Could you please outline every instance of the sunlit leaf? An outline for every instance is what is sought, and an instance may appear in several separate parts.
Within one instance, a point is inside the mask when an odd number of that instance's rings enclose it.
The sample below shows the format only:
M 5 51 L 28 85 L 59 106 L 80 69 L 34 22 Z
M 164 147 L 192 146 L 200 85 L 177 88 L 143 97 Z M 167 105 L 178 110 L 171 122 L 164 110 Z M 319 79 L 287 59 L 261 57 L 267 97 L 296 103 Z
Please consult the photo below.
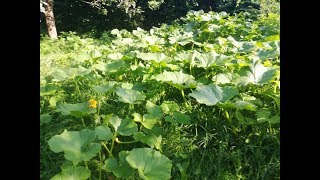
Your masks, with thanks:
M 178 72 L 169 72 L 165 70 L 162 74 L 155 75 L 152 79 L 154 79 L 158 81 L 167 82 L 177 88 L 181 90 L 187 88 L 194 88 L 196 84 L 196 83 L 193 76 L 186 74 L 183 73 L 182 70 Z
M 159 63 L 164 60 L 167 56 L 163 53 L 137 53 L 137 58 L 144 60 L 150 61 L 152 60 L 158 63 Z
M 115 131 L 121 135 L 125 136 L 129 136 L 135 134 L 133 133 L 138 131 L 138 129 L 137 125 L 138 124 L 134 123 L 133 119 L 128 118 L 128 117 L 124 119 L 119 118 L 118 116 L 113 116 L 109 121 L 112 125 L 114 127 Z
M 144 94 L 138 91 L 129 89 L 117 88 L 116 87 L 116 91 L 115 91 L 119 98 L 117 99 L 121 102 L 132 104 L 140 104 L 142 100 L 143 101 L 144 101 L 146 97 Z
M 150 129 L 154 126 L 153 125 L 157 123 L 158 121 L 155 117 L 150 114 L 144 114 L 143 117 L 143 121 L 141 122 L 144 127 L 148 129 Z
M 219 102 L 224 102 L 232 98 L 238 93 L 237 90 L 237 89 L 230 87 L 227 86 L 222 88 L 217 85 L 213 84 L 208 84 L 210 85 L 198 85 L 198 86 L 195 91 L 194 91 L 188 95 L 196 99 L 199 103 L 204 104 L 205 104 L 208 106 L 213 106 Z
M 160 107 L 150 101 L 147 101 L 146 105 L 146 109 L 147 109 L 149 114 L 155 117 L 160 118 L 161 118 L 163 114 L 162 115 L 162 111 Z
M 83 76 L 89 74 L 90 72 L 89 70 L 81 66 L 78 68 L 72 68 L 63 70 L 61 69 L 57 69 L 54 73 L 53 71 L 52 75 L 54 78 L 54 80 L 58 81 L 62 81 L 73 78 L 77 76 Z
M 261 64 L 257 64 L 255 65 L 250 67 L 250 69 L 244 72 L 245 74 L 245 76 L 240 77 L 236 80 L 236 84 L 239 85 L 246 85 L 251 83 L 256 84 L 262 85 L 269 82 L 275 78 L 276 76 L 277 70 L 273 68 L 266 67 Z
M 102 125 L 98 126 L 95 129 L 96 137 L 97 135 L 98 139 L 108 141 L 112 139 L 113 134 L 108 126 Z
M 87 102 L 84 103 L 68 104 L 67 103 L 59 105 L 57 109 L 56 110 L 57 112 L 61 112 L 61 114 L 66 115 L 70 115 L 79 118 L 81 118 L 88 115 L 96 112 L 96 109 L 92 108 L 89 107 L 89 103 Z
M 213 77 L 212 80 L 213 81 L 218 84 L 223 84 L 232 83 L 241 75 L 234 73 L 226 73 L 222 74 L 219 74 Z
M 106 171 L 111 172 L 117 177 L 120 178 L 128 178 L 134 174 L 134 169 L 130 166 L 126 160 L 126 158 L 129 152 L 127 151 L 122 151 L 120 152 L 119 153 L 119 161 L 115 158 L 114 157 L 106 159 L 105 161 L 105 165 L 103 167 Z
M 60 152 L 64 152 L 64 157 L 68 160 L 72 161 L 76 163 L 83 161 L 88 161 L 93 157 L 99 152 L 101 147 L 98 143 L 93 143 L 94 140 L 96 136 L 94 131 L 88 129 L 84 129 L 80 131 L 70 131 L 64 130 L 63 134 L 53 136 L 48 142 L 49 146 L 52 151 L 56 153 Z
M 103 72 L 108 73 L 114 73 L 118 71 L 122 68 L 127 67 L 127 64 L 122 60 L 113 60 L 115 61 L 110 61 L 106 63 L 101 63 L 94 65 L 94 69 L 95 68 Z
M 80 166 L 77 167 L 73 166 L 68 166 L 67 168 L 63 168 L 61 173 L 56 175 L 49 180 L 86 180 L 91 176 L 91 172 L 87 168 Z
M 94 85 L 93 90 L 99 93 L 103 93 L 101 94 L 108 93 L 108 94 L 111 93 L 113 91 L 116 84 L 116 82 L 112 81 L 111 81 L 106 84 L 95 86 Z
M 162 106 L 160 106 L 162 110 L 165 114 L 169 114 L 179 110 L 179 106 L 176 102 L 172 101 L 165 101 L 160 105 Z
M 153 135 L 148 135 L 148 136 L 141 132 L 136 132 L 134 135 L 134 139 L 137 141 L 141 141 L 141 142 L 146 144 L 150 146 L 151 148 L 155 148 L 154 147 L 159 150 L 161 145 L 162 137 L 161 135 L 158 137 L 152 134 Z
M 225 65 L 228 60 L 232 57 L 221 54 L 216 53 L 215 51 L 211 51 L 210 53 L 197 53 L 195 57 L 195 65 L 199 67 L 206 68 L 213 66 L 220 66 Z
M 129 163 L 131 167 L 138 170 L 140 178 L 147 180 L 165 180 L 170 178 L 171 177 L 171 173 L 172 163 L 170 159 L 163 155 L 159 152 L 149 148 L 138 148 L 130 151 L 129 154 L 126 158 L 127 162 Z
M 40 87 L 40 96 L 44 96 L 51 95 L 55 94 L 59 88 L 54 86 L 48 85 L 46 86 Z
M 123 55 L 124 54 L 118 53 L 111 53 L 113 54 L 109 54 L 107 57 L 112 60 L 118 60 L 122 59 Z

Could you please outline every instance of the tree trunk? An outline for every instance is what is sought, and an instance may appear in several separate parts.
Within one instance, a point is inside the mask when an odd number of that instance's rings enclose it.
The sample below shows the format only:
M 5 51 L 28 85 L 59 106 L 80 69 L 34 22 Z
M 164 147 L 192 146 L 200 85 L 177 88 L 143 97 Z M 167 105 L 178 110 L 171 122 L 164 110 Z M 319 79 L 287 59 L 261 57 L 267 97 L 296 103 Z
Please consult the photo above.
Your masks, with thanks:
M 47 5 L 45 7 L 45 16 L 48 32 L 49 37 L 52 39 L 56 39 L 57 37 L 57 31 L 56 29 L 54 16 L 53 11 L 53 0 L 46 0 Z

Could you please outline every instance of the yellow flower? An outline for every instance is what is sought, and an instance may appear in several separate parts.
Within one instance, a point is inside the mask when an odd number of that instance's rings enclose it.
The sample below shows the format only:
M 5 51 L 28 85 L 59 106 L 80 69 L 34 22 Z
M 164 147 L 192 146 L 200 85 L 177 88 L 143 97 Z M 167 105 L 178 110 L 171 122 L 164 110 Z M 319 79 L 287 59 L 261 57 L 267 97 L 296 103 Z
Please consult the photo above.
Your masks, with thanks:
M 90 99 L 89 102 L 89 107 L 92 108 L 96 108 L 98 103 L 98 101 L 94 99 Z

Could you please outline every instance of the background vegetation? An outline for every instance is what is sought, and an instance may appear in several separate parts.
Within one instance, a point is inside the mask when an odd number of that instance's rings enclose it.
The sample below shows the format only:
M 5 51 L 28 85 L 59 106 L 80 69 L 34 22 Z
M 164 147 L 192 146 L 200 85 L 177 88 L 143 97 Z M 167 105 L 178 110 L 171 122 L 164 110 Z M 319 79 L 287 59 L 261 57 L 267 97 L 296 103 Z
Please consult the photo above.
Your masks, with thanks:
M 271 0 L 243 1 L 236 0 L 200 1 L 175 1 L 171 0 L 147 1 L 130 0 L 88 1 L 55 0 L 53 9 L 58 33 L 58 39 L 52 39 L 47 36 L 44 14 L 41 14 L 40 69 L 40 165 L 40 179 L 217 179 L 280 179 L 280 40 L 279 2 Z
M 154 26 L 158 26 L 162 23 L 169 23 L 186 15 L 189 10 L 202 10 L 205 12 L 211 11 L 219 12 L 223 11 L 233 15 L 242 12 L 246 12 L 246 15 L 252 18 L 256 18 L 260 15 L 266 15 L 271 12 L 279 12 L 279 0 L 150 0 L 91 0 L 86 1 L 82 0 L 54 0 L 54 11 L 58 32 L 66 32 L 70 31 L 74 32 L 83 33 L 93 32 L 100 36 L 102 32 L 116 28 L 119 29 L 126 29 L 129 31 L 136 29 L 138 27 L 148 30 Z M 44 15 L 41 13 L 41 32 L 45 35 L 46 29 Z

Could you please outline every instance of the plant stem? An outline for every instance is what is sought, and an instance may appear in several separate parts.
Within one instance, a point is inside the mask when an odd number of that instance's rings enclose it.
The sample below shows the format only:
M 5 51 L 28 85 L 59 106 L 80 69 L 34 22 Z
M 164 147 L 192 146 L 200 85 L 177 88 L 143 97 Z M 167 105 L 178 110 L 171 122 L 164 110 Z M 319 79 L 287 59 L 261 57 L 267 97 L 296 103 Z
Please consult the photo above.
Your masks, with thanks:
M 205 73 L 205 77 L 208 78 L 209 77 L 208 73 L 208 71 L 209 73 L 208 68 L 206 68 Z
M 116 138 L 117 133 L 114 133 L 113 138 L 112 136 L 112 141 L 110 151 L 111 155 L 114 147 L 114 143 Z
M 77 92 L 80 97 L 81 93 L 77 82 L 75 79 L 76 78 L 73 78 L 74 84 L 75 82 Z
M 98 117 L 100 114 L 100 110 L 101 106 L 100 102 L 102 101 L 100 101 L 101 97 L 99 97 L 98 102 L 97 113 Z
M 85 129 L 86 127 L 86 125 L 83 118 L 82 117 L 82 122 Z
M 99 151 L 100 167 L 99 172 L 99 180 L 101 180 L 102 176 L 102 162 L 101 151 Z
M 84 163 L 87 170 L 88 168 L 89 172 L 90 170 L 88 167 L 87 161 L 84 161 Z M 88 178 L 91 180 L 91 176 Z
M 183 90 L 181 90 L 181 92 L 184 102 L 185 107 L 188 109 L 189 109 L 189 105 L 188 104 Z
M 225 114 L 227 119 L 230 124 L 231 122 L 231 120 L 229 114 L 227 110 L 225 110 Z
M 269 124 L 269 130 L 271 134 L 273 130 L 272 131 L 272 127 L 270 123 Z
M 130 114 L 132 114 L 134 109 L 134 104 L 129 104 L 129 110 Z
M 121 141 L 117 138 L 116 137 L 115 141 L 120 144 L 125 144 L 136 143 L 138 141 L 129 141 L 125 142 Z
M 104 142 L 101 142 L 101 143 L 107 151 L 108 152 L 110 157 L 113 157 L 113 155 L 110 151 L 109 149 Z

